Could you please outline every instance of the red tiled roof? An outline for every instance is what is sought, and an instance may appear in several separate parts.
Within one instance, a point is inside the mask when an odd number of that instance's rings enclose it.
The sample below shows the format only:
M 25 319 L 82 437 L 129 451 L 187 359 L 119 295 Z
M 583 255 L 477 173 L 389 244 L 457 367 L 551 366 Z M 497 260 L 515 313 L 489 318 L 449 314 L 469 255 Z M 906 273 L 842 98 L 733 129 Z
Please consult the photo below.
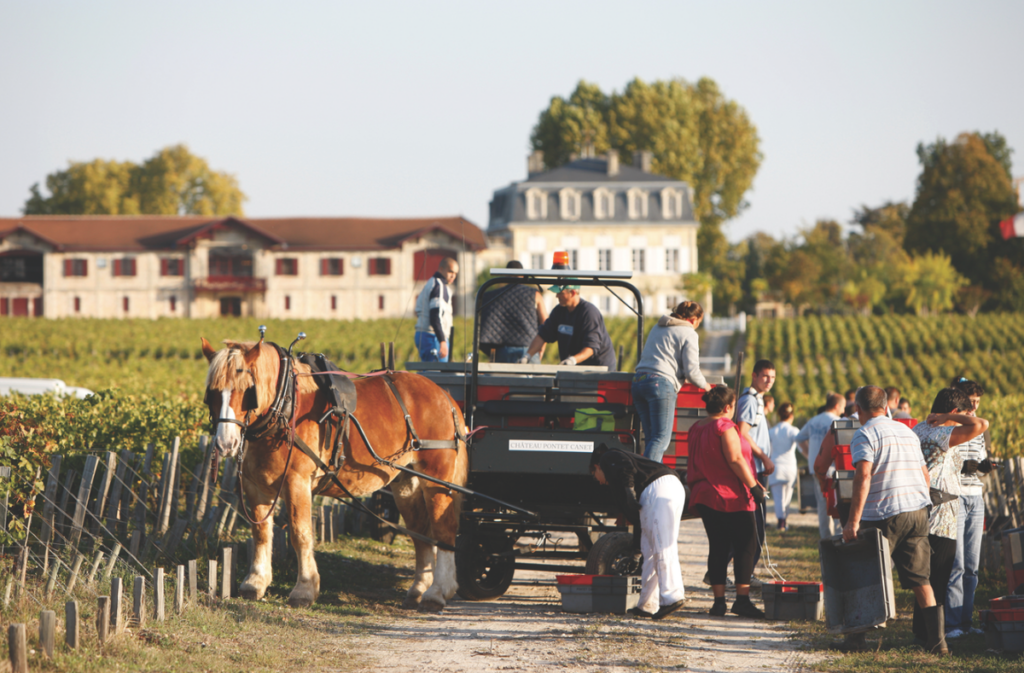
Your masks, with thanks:
M 446 233 L 473 251 L 486 247 L 485 235 L 476 225 L 462 217 L 420 218 L 234 218 L 191 216 L 27 216 L 18 218 L 0 218 L 0 240 L 18 231 L 30 234 L 62 251 L 134 251 L 170 249 L 188 245 L 195 240 L 220 228 L 239 227 L 264 238 L 271 244 L 298 250 L 381 250 L 399 248 L 402 243 L 435 231 Z

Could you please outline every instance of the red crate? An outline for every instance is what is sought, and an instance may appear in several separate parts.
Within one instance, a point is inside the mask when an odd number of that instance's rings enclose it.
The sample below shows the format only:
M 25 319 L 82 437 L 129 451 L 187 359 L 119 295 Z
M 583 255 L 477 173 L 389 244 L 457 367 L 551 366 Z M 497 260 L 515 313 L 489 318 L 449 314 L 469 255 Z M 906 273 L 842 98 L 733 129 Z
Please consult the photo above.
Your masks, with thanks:
M 837 470 L 851 470 L 855 469 L 853 464 L 851 450 L 849 445 L 838 445 L 834 447 L 833 456 L 835 466 Z
M 894 418 L 895 421 L 903 424 L 912 429 L 920 422 L 918 419 L 912 419 Z
M 684 383 L 681 387 L 677 399 L 677 407 L 686 408 L 705 408 L 705 404 L 702 398 L 705 391 L 695 385 L 688 383 Z
M 990 610 L 1024 609 L 1024 596 L 1002 596 L 1004 597 L 994 598 L 990 600 Z
M 993 621 L 1012 622 L 1024 622 L 1024 609 L 1015 609 L 1001 610 L 989 610 L 991 617 L 989 618 Z
M 592 585 L 594 577 L 598 577 L 598 575 L 556 575 L 556 583 L 562 585 Z

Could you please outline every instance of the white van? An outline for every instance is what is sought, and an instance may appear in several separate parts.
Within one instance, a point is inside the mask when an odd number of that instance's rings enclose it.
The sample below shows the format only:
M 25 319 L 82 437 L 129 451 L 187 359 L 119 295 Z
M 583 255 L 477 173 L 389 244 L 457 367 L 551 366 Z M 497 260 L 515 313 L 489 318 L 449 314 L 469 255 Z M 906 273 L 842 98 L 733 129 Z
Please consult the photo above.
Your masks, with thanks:
M 33 378 L 0 378 L 0 395 L 8 395 L 12 393 L 17 393 L 27 395 L 42 394 L 51 392 L 61 396 L 73 396 L 79 399 L 83 399 L 93 394 L 91 390 L 81 387 L 67 386 L 63 380 L 57 379 Z

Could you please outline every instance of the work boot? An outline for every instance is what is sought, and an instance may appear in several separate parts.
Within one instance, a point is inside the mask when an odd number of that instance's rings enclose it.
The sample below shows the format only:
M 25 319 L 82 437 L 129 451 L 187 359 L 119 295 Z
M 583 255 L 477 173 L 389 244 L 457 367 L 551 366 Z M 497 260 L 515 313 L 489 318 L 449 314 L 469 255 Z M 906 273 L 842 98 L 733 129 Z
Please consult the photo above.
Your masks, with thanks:
M 725 615 L 727 611 L 727 605 L 725 597 L 718 597 L 714 599 L 713 607 L 709 611 L 709 615 L 712 616 L 720 617 Z
M 949 650 L 945 639 L 944 618 L 944 607 L 940 605 L 924 608 L 923 607 L 922 612 L 927 633 L 926 648 L 929 652 L 943 656 L 949 655 Z
M 856 633 L 846 634 L 843 641 L 838 641 L 829 645 L 829 649 L 831 650 L 849 653 L 867 651 L 866 635 L 864 632 Z

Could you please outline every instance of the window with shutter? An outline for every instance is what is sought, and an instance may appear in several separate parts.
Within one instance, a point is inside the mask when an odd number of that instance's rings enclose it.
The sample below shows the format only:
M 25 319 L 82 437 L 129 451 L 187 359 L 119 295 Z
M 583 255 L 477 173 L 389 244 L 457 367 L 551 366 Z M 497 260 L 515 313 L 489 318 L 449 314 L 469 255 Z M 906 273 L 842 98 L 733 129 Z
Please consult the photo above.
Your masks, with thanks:
M 391 275 L 391 258 L 370 258 L 368 261 L 368 275 Z
M 321 276 L 340 276 L 344 274 L 344 258 L 321 258 Z

